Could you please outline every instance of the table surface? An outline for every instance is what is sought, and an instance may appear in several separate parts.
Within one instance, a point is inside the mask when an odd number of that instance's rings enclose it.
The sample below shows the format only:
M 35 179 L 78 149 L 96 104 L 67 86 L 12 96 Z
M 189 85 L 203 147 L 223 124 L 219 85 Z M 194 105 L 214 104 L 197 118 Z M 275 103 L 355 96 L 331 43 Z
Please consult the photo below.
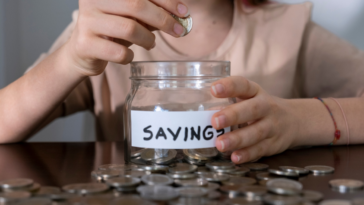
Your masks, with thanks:
M 12 178 L 30 178 L 44 186 L 61 186 L 72 183 L 91 182 L 90 172 L 100 165 L 112 163 L 124 163 L 123 144 L 112 142 L 96 142 L 94 143 L 27 143 L 4 145 L 0 145 L 0 180 Z M 323 193 L 326 199 L 350 199 L 358 197 L 364 197 L 364 190 L 360 191 L 344 194 L 331 190 L 328 183 L 332 179 L 355 179 L 364 181 L 364 145 L 359 146 L 318 147 L 313 147 L 305 149 L 293 150 L 289 150 L 281 154 L 261 159 L 259 162 L 268 164 L 272 168 L 277 168 L 280 166 L 295 166 L 302 167 L 310 165 L 325 165 L 335 167 L 335 172 L 329 175 L 319 176 L 308 175 L 300 180 L 306 190 L 315 190 Z

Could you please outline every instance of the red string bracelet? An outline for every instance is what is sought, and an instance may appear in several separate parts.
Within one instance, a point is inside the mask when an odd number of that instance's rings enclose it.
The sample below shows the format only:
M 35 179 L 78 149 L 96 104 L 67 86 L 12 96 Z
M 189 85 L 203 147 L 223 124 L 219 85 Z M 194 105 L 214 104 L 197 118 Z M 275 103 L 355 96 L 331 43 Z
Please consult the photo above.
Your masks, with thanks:
M 328 145 L 332 145 L 336 144 L 336 142 L 340 139 L 341 135 L 341 133 L 337 126 L 337 124 L 329 107 L 328 106 L 321 98 L 315 97 L 315 99 L 317 99 L 321 101 L 325 106 L 330 114 L 331 117 L 334 123 L 335 129 L 334 138 L 333 142 L 332 142 Z

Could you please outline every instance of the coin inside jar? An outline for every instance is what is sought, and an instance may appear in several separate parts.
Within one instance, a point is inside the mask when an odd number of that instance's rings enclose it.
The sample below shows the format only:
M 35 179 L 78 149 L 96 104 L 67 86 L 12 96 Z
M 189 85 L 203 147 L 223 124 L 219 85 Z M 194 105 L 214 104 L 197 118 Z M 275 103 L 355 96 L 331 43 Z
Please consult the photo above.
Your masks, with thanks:
M 181 18 L 173 14 L 172 13 L 172 17 L 178 21 L 184 28 L 185 32 L 181 35 L 181 37 L 185 36 L 191 32 L 193 25 L 193 21 L 191 16 L 189 16 L 185 18 Z

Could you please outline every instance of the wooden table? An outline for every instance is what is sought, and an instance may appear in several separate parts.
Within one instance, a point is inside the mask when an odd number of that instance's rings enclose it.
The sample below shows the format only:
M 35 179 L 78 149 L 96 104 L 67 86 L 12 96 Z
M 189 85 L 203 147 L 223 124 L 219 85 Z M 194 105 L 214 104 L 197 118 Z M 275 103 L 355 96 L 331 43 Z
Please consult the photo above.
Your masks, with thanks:
M 87 182 L 91 182 L 90 172 L 100 165 L 111 163 L 124 163 L 123 148 L 123 143 L 97 142 L 95 143 L 27 143 L 4 145 L 0 145 L 0 180 L 19 177 L 30 178 L 43 185 L 56 186 L 61 186 L 72 183 Z M 358 197 L 364 197 L 364 191 L 360 191 L 344 194 L 331 190 L 328 183 L 328 180 L 342 178 L 364 180 L 364 146 L 340 146 L 338 147 L 315 147 L 304 149 L 294 150 L 290 150 L 278 155 L 261 159 L 260 162 L 268 164 L 272 168 L 277 168 L 284 165 L 303 167 L 309 165 L 327 165 L 335 168 L 335 173 L 323 176 L 316 176 L 310 175 L 300 179 L 305 189 L 314 190 L 324 193 L 325 199 L 350 199 Z

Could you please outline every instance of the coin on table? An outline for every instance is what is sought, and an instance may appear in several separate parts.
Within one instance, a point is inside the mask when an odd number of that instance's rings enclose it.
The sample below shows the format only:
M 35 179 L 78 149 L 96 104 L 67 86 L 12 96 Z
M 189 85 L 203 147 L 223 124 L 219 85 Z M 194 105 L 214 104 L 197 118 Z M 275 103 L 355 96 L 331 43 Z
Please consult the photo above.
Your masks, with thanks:
M 222 184 L 227 185 L 252 185 L 256 183 L 256 180 L 252 178 L 246 177 L 240 177 L 230 176 L 229 180 L 222 181 Z
M 267 188 L 263 186 L 252 185 L 250 186 L 244 186 L 240 188 L 240 193 L 248 199 L 253 200 L 261 200 L 263 196 L 267 193 Z
M 184 179 L 182 180 L 178 179 L 174 180 L 174 182 L 177 186 L 192 187 L 204 187 L 208 185 L 208 181 L 206 179 L 202 178 L 196 178 L 194 179 Z
M 274 169 L 269 169 L 269 171 L 268 169 L 269 173 L 274 175 L 288 177 L 299 177 L 299 173 L 295 171 L 291 172 L 289 171 L 285 171 Z
M 27 188 L 26 190 L 32 193 L 34 193 L 38 191 L 41 187 L 39 183 L 33 183 L 33 185 L 32 186 Z
M 206 197 L 207 199 L 214 200 L 219 199 L 221 197 L 221 193 L 217 191 L 209 191 Z
M 32 195 L 29 192 L 25 191 L 15 191 L 11 192 L 8 192 L 0 193 L 0 203 L 1 201 L 5 201 L 5 202 L 9 200 L 20 199 L 26 199 L 30 197 Z
M 173 174 L 169 174 L 167 175 L 174 179 L 188 179 L 197 178 L 197 175 L 194 173 L 181 173 L 179 174 L 175 173 Z
M 352 203 L 352 205 L 364 205 L 364 198 L 356 198 L 351 201 Z
M 118 188 L 122 188 L 127 187 L 125 188 L 135 187 L 139 185 L 141 181 L 139 178 L 133 177 L 119 177 L 117 178 L 113 178 L 106 180 L 106 182 L 105 183 L 111 187 Z
M 269 167 L 269 165 L 260 163 L 248 163 L 240 165 L 241 166 L 249 168 L 252 171 L 263 171 L 268 169 Z
M 307 166 L 304 168 L 311 171 L 309 172 L 311 172 L 315 175 L 323 175 L 332 173 L 336 170 L 332 167 L 321 165 L 310 165 L 312 166 Z
M 269 194 L 268 194 L 263 197 L 263 201 L 265 204 L 274 205 L 298 205 L 302 202 L 302 198 L 296 195 L 288 196 L 277 195 Z
M 272 179 L 267 182 L 267 189 L 271 192 L 276 194 L 285 195 L 297 195 L 301 193 L 302 189 L 302 184 L 296 181 L 288 179 Z
M 146 175 L 141 178 L 144 183 L 148 185 L 169 185 L 173 183 L 173 179 L 168 176 L 159 174 L 152 174 L 150 175 Z
M 112 204 L 115 205 L 123 205 L 123 204 L 127 205 L 131 204 L 129 205 L 157 205 L 156 203 L 142 199 L 140 196 L 132 195 L 128 195 L 118 198 L 116 198 Z
M 218 152 L 216 148 L 206 148 L 204 149 L 189 149 L 188 151 L 190 155 L 192 155 L 198 159 L 207 160 L 216 157 L 218 154 Z
M 201 197 L 206 196 L 208 192 L 207 189 L 200 187 L 179 187 L 181 188 L 176 188 L 176 191 L 179 193 L 180 197 Z
M 225 204 L 230 205 L 259 205 L 263 204 L 259 201 L 251 201 L 247 199 L 244 197 L 234 197 L 236 198 L 231 198 L 226 200 L 225 203 Z
M 251 170 L 245 167 L 237 167 L 233 170 L 232 170 L 226 174 L 232 175 L 243 176 L 244 176 Z
M 220 187 L 219 190 L 224 193 L 228 195 L 229 198 L 233 198 L 238 196 L 240 194 L 240 190 L 242 186 L 240 185 L 224 185 Z
M 210 173 L 211 172 L 210 169 L 209 169 L 206 167 L 198 167 L 196 171 L 194 172 L 199 175 L 201 174 Z
M 212 163 L 207 163 L 206 166 L 207 167 L 212 170 L 217 170 L 228 169 L 232 170 L 230 169 L 235 169 L 235 165 L 233 163 L 229 162 L 210 162 Z
M 212 182 L 219 182 L 228 181 L 230 177 L 229 175 L 213 173 L 207 173 L 199 175 L 200 178 L 205 178 L 207 181 Z
M 289 172 L 296 172 L 300 175 L 304 175 L 309 174 L 309 170 L 304 168 L 291 166 L 280 166 L 279 168 L 284 171 Z
M 162 186 L 156 185 L 158 186 L 146 186 L 138 187 L 138 192 L 140 193 L 141 197 L 148 200 L 161 201 L 168 201 L 176 198 L 180 195 L 179 194 L 174 188 L 167 186 Z
M 303 199 L 306 201 L 314 202 L 318 202 L 322 200 L 323 198 L 323 194 L 319 192 L 310 190 L 303 190 L 301 196 L 302 194 Z
M 185 36 L 189 33 L 191 32 L 193 25 L 193 21 L 191 16 L 189 16 L 185 18 L 181 18 L 177 16 L 172 14 L 172 17 L 175 19 L 184 27 L 185 31 L 181 36 L 181 37 Z
M 169 172 L 174 174 L 189 173 L 196 171 L 198 167 L 195 165 L 188 164 L 184 163 L 177 163 L 176 166 L 172 167 L 169 168 Z
M 99 183 L 79 183 L 77 184 L 72 184 L 64 186 L 61 188 L 66 192 L 75 194 L 79 194 L 83 195 L 101 193 L 106 191 L 110 188 L 105 184 Z
M 325 200 L 319 203 L 319 205 L 351 205 L 351 202 L 347 200 L 333 199 L 331 200 Z
M 34 181 L 30 179 L 22 178 L 18 178 L 16 179 L 9 179 L 1 181 L 0 182 L 0 187 L 4 189 L 15 189 L 29 187 L 32 185 L 33 185 Z
M 278 176 L 272 175 L 268 172 L 264 172 L 262 173 L 258 173 L 256 176 L 256 177 L 258 181 L 267 181 L 272 179 L 281 178 L 283 178 Z
M 332 188 L 336 190 L 343 191 L 343 192 L 348 191 L 358 190 L 362 188 L 363 188 L 364 184 L 363 182 L 359 180 L 347 179 L 333 179 L 335 180 L 330 180 L 329 183 Z
M 36 193 L 37 196 L 49 196 L 53 194 L 57 194 L 61 193 L 61 191 L 59 187 L 47 186 L 42 186 Z
M 144 169 L 142 170 L 153 172 L 153 173 L 156 172 L 164 172 L 168 171 L 169 167 L 170 166 L 162 165 L 140 165 L 137 167 Z
M 150 172 L 146 171 L 130 170 L 132 171 L 126 171 L 121 173 L 120 176 L 129 177 L 134 177 L 141 178 L 142 176 L 150 174 Z
M 106 180 L 110 178 L 119 177 L 121 175 L 121 171 L 119 170 L 108 169 L 106 170 L 99 170 L 95 171 L 95 175 L 104 180 Z

